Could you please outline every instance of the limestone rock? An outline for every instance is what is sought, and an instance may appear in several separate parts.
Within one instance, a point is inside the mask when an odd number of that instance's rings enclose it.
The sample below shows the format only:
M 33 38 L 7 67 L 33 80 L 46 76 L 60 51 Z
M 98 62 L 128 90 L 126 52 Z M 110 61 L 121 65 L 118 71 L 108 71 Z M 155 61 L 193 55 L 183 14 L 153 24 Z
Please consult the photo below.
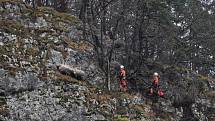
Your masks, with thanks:
M 86 76 L 85 72 L 77 68 L 69 66 L 70 65 L 66 65 L 60 64 L 61 65 L 57 65 L 57 69 L 63 74 L 68 75 L 79 80 L 83 80 Z

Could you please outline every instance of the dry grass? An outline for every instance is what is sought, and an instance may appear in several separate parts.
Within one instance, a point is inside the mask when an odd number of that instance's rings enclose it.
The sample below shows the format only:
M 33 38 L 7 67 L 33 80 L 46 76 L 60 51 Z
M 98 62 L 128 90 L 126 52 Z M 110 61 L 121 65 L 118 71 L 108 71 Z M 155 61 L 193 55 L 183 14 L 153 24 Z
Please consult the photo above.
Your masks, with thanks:
M 21 0 L 0 0 L 0 4 L 4 3 L 8 3 L 6 2 L 11 3 L 19 3 L 24 1 Z
M 134 109 L 140 112 L 145 112 L 145 106 L 143 105 L 139 105 L 135 104 L 137 105 L 130 105 L 129 107 Z
M 102 94 L 104 95 L 99 95 L 98 97 L 98 101 L 103 102 L 107 102 L 111 100 L 112 98 L 112 96 L 107 94 Z
M 211 92 L 207 91 L 209 92 L 205 92 L 205 96 L 206 96 L 210 98 L 215 99 L 215 92 L 209 91 Z
M 72 24 L 76 24 L 78 23 L 78 19 L 75 17 L 66 13 L 63 13 L 55 11 L 53 8 L 47 7 L 38 7 L 35 12 L 35 15 L 38 17 L 43 17 L 47 18 L 45 15 L 46 14 L 51 15 L 51 17 L 48 17 L 52 19 L 47 19 L 48 21 L 53 22 L 56 24 L 56 23 L 61 22 Z
M 71 83 L 80 85 L 81 86 L 82 85 L 83 86 L 87 85 L 87 82 L 83 80 L 75 80 L 77 79 L 70 77 L 72 76 L 66 75 L 64 75 L 58 72 L 56 72 L 51 75 L 54 75 L 54 79 L 53 77 L 49 77 L 52 79 L 58 81 L 62 81 Z
M 12 20 L 5 19 L 1 19 L 0 22 L 0 29 L 4 30 L 5 32 L 21 36 L 28 37 L 29 33 L 29 29 L 25 28 L 22 24 L 16 21 Z
M 78 43 L 74 41 L 67 38 L 64 39 L 64 40 L 68 45 L 70 48 L 75 49 L 81 51 L 87 51 L 93 48 L 92 45 L 85 41 L 82 41 Z
M 6 105 L 2 105 L 4 106 L 0 106 L 0 115 L 6 116 L 9 115 L 9 111 L 10 112 Z
M 120 115 L 116 115 L 116 117 L 115 115 L 113 121 L 130 121 L 130 119 L 128 117 Z
M 56 80 L 63 81 L 68 81 L 66 82 L 72 81 L 72 78 L 70 76 L 61 74 L 60 73 L 56 73 Z
M 26 51 L 26 55 L 32 55 L 34 57 L 38 55 L 39 54 L 39 50 L 36 48 L 28 48 Z

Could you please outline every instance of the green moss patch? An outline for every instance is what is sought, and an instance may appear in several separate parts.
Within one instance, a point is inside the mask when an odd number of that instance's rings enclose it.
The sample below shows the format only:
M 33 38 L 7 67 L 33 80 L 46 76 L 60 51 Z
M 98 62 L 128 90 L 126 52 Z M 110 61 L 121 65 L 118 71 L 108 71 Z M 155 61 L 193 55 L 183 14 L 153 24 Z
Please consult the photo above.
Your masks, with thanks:
M 117 115 L 115 116 L 114 117 L 114 121 L 130 121 L 130 120 L 127 116 L 121 115 Z

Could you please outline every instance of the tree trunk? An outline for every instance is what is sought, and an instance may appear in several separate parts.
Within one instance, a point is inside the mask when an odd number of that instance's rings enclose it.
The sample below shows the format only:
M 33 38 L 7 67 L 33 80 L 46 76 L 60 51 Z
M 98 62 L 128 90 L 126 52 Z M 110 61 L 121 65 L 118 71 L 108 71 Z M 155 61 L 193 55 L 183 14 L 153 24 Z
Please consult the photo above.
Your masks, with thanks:
M 106 14 L 107 12 L 105 6 L 105 0 L 103 0 L 102 3 L 102 11 L 103 11 L 102 15 L 103 13 L 102 18 L 102 22 L 103 20 L 102 25 L 104 35 L 106 35 Z
M 36 9 L 35 0 L 32 0 L 32 4 L 34 11 Z
M 197 118 L 196 120 L 192 111 L 192 105 L 188 105 L 188 106 L 181 107 L 183 108 L 183 116 L 181 120 L 186 121 L 197 121 Z
M 46 0 L 46 6 L 49 6 L 49 0 Z
M 79 19 L 81 19 L 83 23 L 83 39 L 86 40 L 86 21 L 87 23 L 86 19 L 87 7 L 87 5 L 89 1 L 87 0 L 82 0 L 81 10 L 80 11 L 79 15 Z
M 111 83 L 110 80 L 111 82 L 110 75 L 110 62 L 108 58 L 107 67 L 107 85 L 109 92 L 111 89 Z
M 67 0 L 60 0 L 59 3 L 60 7 L 57 7 L 57 10 L 61 12 L 67 12 L 68 6 L 68 4 Z
M 54 0 L 53 3 L 53 8 L 56 9 L 57 9 L 58 3 L 57 1 L 59 0 Z
M 32 2 L 29 0 L 25 0 L 26 3 L 29 4 Z
M 42 0 L 37 0 L 37 6 L 42 6 L 43 5 Z

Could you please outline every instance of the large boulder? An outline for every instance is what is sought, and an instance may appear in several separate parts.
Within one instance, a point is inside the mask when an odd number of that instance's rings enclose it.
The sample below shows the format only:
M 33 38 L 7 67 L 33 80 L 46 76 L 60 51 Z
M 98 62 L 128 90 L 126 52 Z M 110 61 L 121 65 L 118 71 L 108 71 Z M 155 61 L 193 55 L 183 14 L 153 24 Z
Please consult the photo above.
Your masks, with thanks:
M 1 95 L 8 94 L 6 95 L 11 94 L 17 93 L 28 90 L 33 90 L 38 87 L 39 84 L 41 83 L 37 77 L 37 75 L 29 72 L 17 72 L 15 76 L 7 75 L 3 76 L 5 77 L 0 78 L 0 93 Z
M 65 75 L 67 75 L 77 79 L 78 80 L 84 80 L 86 77 L 86 73 L 83 71 L 75 67 L 70 66 L 68 65 L 60 64 L 56 66 L 58 67 L 57 68 L 59 72 Z

